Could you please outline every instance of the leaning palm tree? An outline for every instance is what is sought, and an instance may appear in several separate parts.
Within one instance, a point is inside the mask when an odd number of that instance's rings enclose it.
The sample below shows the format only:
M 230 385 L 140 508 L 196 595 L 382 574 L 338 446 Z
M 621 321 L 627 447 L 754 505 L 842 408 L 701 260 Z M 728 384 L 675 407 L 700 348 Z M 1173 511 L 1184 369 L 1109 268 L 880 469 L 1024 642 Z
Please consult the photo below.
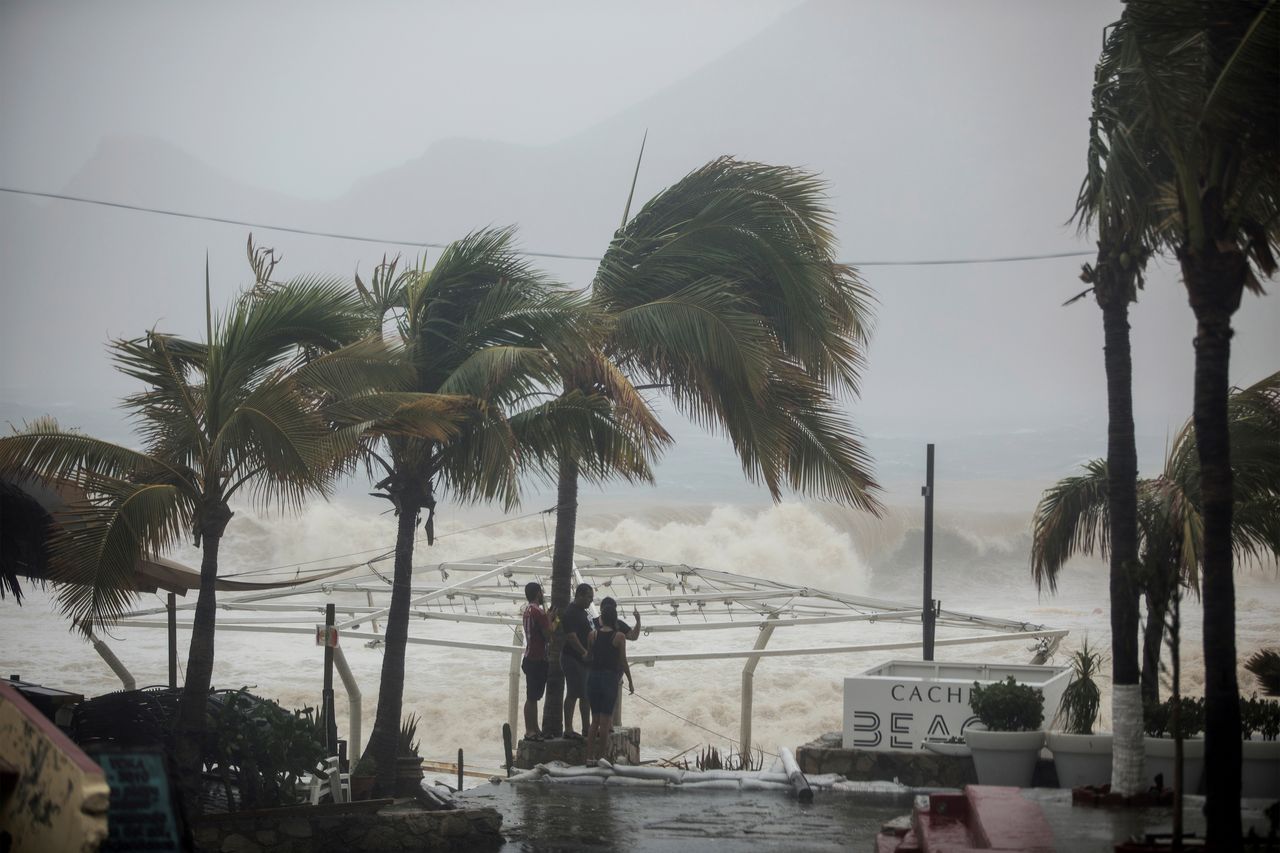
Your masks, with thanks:
M 1149 126 L 1141 121 L 1134 96 L 1125 89 L 1132 81 L 1121 72 L 1130 57 L 1115 27 L 1105 35 L 1106 47 L 1095 71 L 1086 174 L 1077 197 L 1075 216 L 1082 229 L 1096 225 L 1098 254 L 1094 264 L 1085 264 L 1081 277 L 1091 288 L 1070 302 L 1092 293 L 1102 311 L 1108 407 L 1108 447 L 1105 467 L 1109 537 L 1112 688 L 1115 738 L 1111 786 L 1119 793 L 1132 796 L 1144 788 L 1142 709 L 1138 645 L 1139 595 L 1137 459 L 1133 413 L 1129 305 L 1137 299 L 1152 246 L 1158 244 L 1161 221 L 1154 209 L 1159 178 L 1167 171 L 1167 162 Z M 1155 589 L 1147 587 L 1149 605 Z
M 1198 589 L 1204 552 L 1204 520 L 1199 478 L 1196 428 L 1190 419 L 1178 433 L 1159 476 L 1137 481 L 1138 578 L 1148 604 L 1143 647 L 1142 684 L 1144 702 L 1157 703 L 1161 650 L 1164 639 L 1165 617 L 1176 584 Z M 1234 392 L 1229 401 L 1229 421 L 1236 488 L 1233 518 L 1233 549 L 1239 561 L 1259 561 L 1280 555 L 1280 373 L 1276 373 L 1241 391 Z M 1108 555 L 1115 549 L 1106 461 L 1094 460 L 1084 464 L 1082 473 L 1063 479 L 1046 491 L 1033 516 L 1032 573 L 1038 588 L 1055 591 L 1061 570 L 1075 555 Z
M 567 395 L 592 391 L 611 397 L 623 419 L 645 436 L 662 436 L 635 390 L 662 389 L 677 408 L 698 424 L 726 433 L 750 480 L 764 483 L 776 501 L 786 487 L 874 512 L 880 511 L 868 456 L 837 405 L 836 396 L 856 392 L 869 330 L 871 296 L 854 269 L 834 260 L 834 237 L 821 179 L 804 171 L 725 158 L 706 164 L 656 196 L 622 224 L 602 258 L 588 293 L 602 330 L 590 358 L 574 364 L 560 378 Z M 574 458 L 560 459 L 552 588 L 552 606 L 568 605 L 575 540 L 579 466 Z M 548 732 L 560 732 L 562 680 L 554 647 L 542 727 Z
M 351 416 L 340 430 L 321 402 L 327 397 L 359 398 L 359 388 L 379 385 L 356 378 L 365 367 L 386 363 L 375 343 L 357 341 L 366 328 L 356 299 L 339 283 L 299 279 L 237 302 L 226 315 L 208 319 L 204 344 L 153 331 L 140 338 L 114 341 L 111 348 L 118 369 L 146 386 L 123 402 L 135 419 L 143 448 L 125 447 L 61 428 L 51 419 L 40 419 L 16 435 L 0 439 L 0 471 L 7 476 L 71 483 L 87 497 L 59 515 L 51 544 L 51 570 L 63 611 L 85 632 L 120 617 L 131 597 L 132 573 L 139 557 L 160 554 L 190 534 L 202 552 L 200 583 L 178 722 L 178 765 L 188 810 L 199 810 L 199 736 L 203 729 L 215 651 L 216 584 L 221 540 L 232 517 L 232 502 L 248 495 L 260 505 L 298 508 L 310 494 L 326 494 L 339 462 L 350 453 L 349 443 L 364 430 Z M 371 400 L 356 408 L 388 415 L 393 407 Z M 442 434 L 453 427 L 446 412 L 436 429 Z M 429 418 L 419 413 L 413 429 L 426 431 Z
M 416 527 L 422 514 L 428 546 L 434 542 L 434 512 L 442 493 L 460 502 L 500 500 L 508 509 L 518 502 L 521 473 L 530 470 L 551 477 L 556 459 L 577 458 L 591 471 L 607 468 L 633 478 L 650 478 L 646 452 L 638 434 L 615 422 L 607 400 L 587 392 L 560 396 L 549 393 L 560 373 L 560 364 L 582 358 L 576 352 L 594 333 L 579 297 L 561 288 L 520 258 L 511 229 L 485 229 L 449 245 L 431 268 L 421 265 L 397 276 L 395 263 L 380 265 L 369 285 L 356 279 L 371 330 L 394 326 L 411 391 L 471 400 L 471 415 L 453 436 L 428 438 L 374 433 L 364 447 L 364 459 L 378 474 L 377 495 L 390 501 L 398 517 L 391 600 L 387 616 L 377 716 L 365 753 L 376 763 L 379 789 L 390 792 L 394 778 L 394 760 L 401 713 Z
M 1276 270 L 1275 251 L 1280 241 L 1280 101 L 1274 95 L 1280 72 L 1280 5 L 1270 0 L 1213 3 L 1202 0 L 1129 0 L 1117 27 L 1116 51 L 1129 54 L 1121 73 L 1130 77 L 1142 120 L 1151 124 L 1169 158 L 1172 173 L 1161 209 L 1170 218 L 1169 245 L 1176 253 L 1196 321 L 1195 415 L 1203 490 L 1205 552 L 1202 589 L 1206 680 L 1206 772 L 1215 780 L 1206 805 L 1209 844 L 1231 850 L 1240 843 L 1240 753 L 1232 555 L 1232 472 L 1227 410 L 1231 321 L 1246 289 L 1259 291 L 1258 274 L 1269 276 Z

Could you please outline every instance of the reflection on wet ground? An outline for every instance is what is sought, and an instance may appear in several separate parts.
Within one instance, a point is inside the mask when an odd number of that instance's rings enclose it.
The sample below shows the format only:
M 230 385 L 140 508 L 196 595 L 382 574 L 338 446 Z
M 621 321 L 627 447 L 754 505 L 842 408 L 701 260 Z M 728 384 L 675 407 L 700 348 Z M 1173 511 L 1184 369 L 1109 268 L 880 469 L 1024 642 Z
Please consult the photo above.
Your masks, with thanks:
M 464 800 L 496 808 L 504 815 L 503 832 L 508 841 L 503 851 L 666 851 L 798 851 L 873 850 L 874 837 L 883 823 L 910 812 L 911 798 L 867 800 L 844 794 L 818 795 L 812 804 L 802 805 L 786 793 L 618 789 L 597 785 L 532 783 L 487 785 L 465 791 Z

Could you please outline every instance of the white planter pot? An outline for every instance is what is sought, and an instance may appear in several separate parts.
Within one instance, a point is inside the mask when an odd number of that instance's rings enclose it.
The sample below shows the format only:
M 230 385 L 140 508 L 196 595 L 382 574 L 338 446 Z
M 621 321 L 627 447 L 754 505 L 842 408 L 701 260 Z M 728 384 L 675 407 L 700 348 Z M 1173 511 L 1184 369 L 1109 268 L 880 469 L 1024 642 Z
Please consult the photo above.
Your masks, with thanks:
M 1260 741 L 1248 740 L 1242 742 L 1242 797 L 1274 799 L 1280 798 L 1280 741 Z
M 1087 785 L 1102 785 L 1110 783 L 1112 767 L 1112 733 L 1102 733 L 1084 735 L 1050 732 L 1046 736 L 1046 744 L 1053 754 L 1060 787 L 1070 789 Z
M 1156 775 L 1162 774 L 1164 788 L 1172 789 L 1174 780 L 1175 742 L 1172 738 L 1157 738 L 1148 736 L 1144 738 L 1146 777 L 1153 782 Z M 1204 764 L 1204 740 L 1199 736 L 1183 740 L 1183 752 L 1184 794 L 1195 794 L 1199 793 Z
M 971 728 L 965 734 L 966 742 L 971 750 L 978 778 L 981 784 L 1021 787 L 1029 787 L 1044 739 L 1044 731 L 1026 732 L 1010 732 L 982 731 Z

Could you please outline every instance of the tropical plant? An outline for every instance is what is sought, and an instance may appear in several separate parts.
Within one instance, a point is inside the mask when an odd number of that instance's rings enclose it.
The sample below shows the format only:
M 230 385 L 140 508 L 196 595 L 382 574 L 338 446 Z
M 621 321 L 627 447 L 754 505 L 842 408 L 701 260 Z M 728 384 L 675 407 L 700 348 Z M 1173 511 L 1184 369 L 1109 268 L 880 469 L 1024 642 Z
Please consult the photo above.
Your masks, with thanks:
M 610 398 L 618 419 L 653 444 L 667 439 L 636 390 L 662 389 L 677 409 L 701 426 L 726 433 L 750 481 L 764 483 L 776 501 L 785 487 L 878 513 L 880 507 L 867 453 L 837 405 L 837 395 L 856 392 L 869 329 L 871 296 L 854 269 L 835 260 L 830 210 L 823 203 L 824 186 L 817 176 L 794 169 L 724 158 L 705 164 L 656 196 L 630 217 L 630 198 L 620 227 L 604 253 L 589 290 L 589 304 L 601 324 L 596 348 L 560 376 L 566 394 L 597 392 Z M 569 604 L 581 465 L 570 455 L 559 462 L 551 603 L 561 609 Z M 558 644 L 553 644 L 542 730 L 561 732 L 562 677 L 558 667 Z
M 1026 732 L 1039 730 L 1043 723 L 1044 698 L 1040 690 L 1029 685 L 1018 683 L 1012 675 L 1005 680 L 983 685 L 975 681 L 970 694 L 970 707 L 981 723 L 990 731 L 1009 732 Z
M 420 742 L 416 738 L 417 728 L 421 718 L 416 714 L 410 714 L 402 720 L 397 745 L 397 756 L 404 756 L 419 757 Z
M 1086 639 L 1082 646 L 1071 654 L 1072 682 L 1064 689 L 1055 719 L 1062 722 L 1065 731 L 1070 734 L 1091 735 L 1099 714 L 1101 702 L 1101 692 L 1094 678 L 1100 674 L 1104 661 L 1103 655 L 1090 647 Z
M 1205 804 L 1209 845 L 1234 850 L 1241 841 L 1239 802 L 1241 767 L 1232 557 L 1234 500 L 1227 407 L 1232 316 L 1240 305 L 1245 288 L 1259 293 L 1258 275 L 1270 276 L 1276 269 L 1275 250 L 1280 241 L 1280 99 L 1273 97 L 1280 70 L 1280 6 L 1271 0 L 1213 3 L 1202 0 L 1129 0 L 1103 55 L 1116 56 L 1142 121 L 1150 126 L 1170 160 L 1171 179 L 1164 185 L 1159 210 L 1170 219 L 1165 240 L 1177 257 L 1197 325 L 1195 344 L 1195 419 L 1199 433 L 1204 547 L 1202 595 L 1206 709 L 1206 772 L 1214 781 Z
M 367 466 L 379 472 L 375 493 L 391 503 L 398 517 L 391 601 L 387 612 L 377 713 L 365 754 L 377 763 L 379 791 L 394 791 L 397 742 L 400 731 L 415 533 L 421 513 L 428 546 L 435 542 L 434 515 L 438 497 L 446 491 L 459 502 L 500 500 L 508 509 L 518 501 L 521 472 L 530 470 L 551 478 L 556 459 L 573 458 L 594 471 L 597 454 L 613 452 L 626 460 L 618 469 L 634 479 L 651 477 L 644 450 L 633 433 L 615 427 L 610 408 L 602 397 L 580 392 L 558 396 L 544 392 L 557 384 L 561 364 L 593 333 L 579 299 L 530 266 L 518 255 L 513 229 L 485 229 L 448 245 L 431 268 L 422 263 L 399 274 L 396 262 L 383 262 L 368 285 L 357 277 L 356 286 L 369 330 L 377 335 L 393 332 L 399 360 L 409 372 L 405 390 L 466 401 L 467 418 L 449 435 L 424 436 L 373 430 L 362 445 Z
M 1169 166 L 1152 130 L 1137 116 L 1137 100 L 1129 90 L 1118 33 L 1111 29 L 1095 72 L 1086 175 L 1076 200 L 1075 217 L 1082 229 L 1096 225 L 1098 250 L 1095 265 L 1085 264 L 1081 277 L 1091 288 L 1076 299 L 1092 293 L 1102 311 L 1108 410 L 1106 504 L 1111 535 L 1109 587 L 1114 731 L 1112 789 L 1129 796 L 1143 789 L 1140 682 L 1138 643 L 1139 616 L 1137 458 L 1133 414 L 1129 306 L 1143 285 L 1145 268 L 1163 222 L 1154 208 L 1158 182 Z
M 219 546 L 233 513 L 231 503 L 246 494 L 262 506 L 300 507 L 308 495 L 327 493 L 337 465 L 362 427 L 354 423 L 334 432 L 335 415 L 324 412 L 323 398 L 337 394 L 355 401 L 365 383 L 362 368 L 385 363 L 381 345 L 357 340 L 366 327 L 356 299 L 342 284 L 299 278 L 252 299 L 241 297 L 225 315 L 215 318 L 209 310 L 204 344 L 153 331 L 140 338 L 114 341 L 110 347 L 118 369 L 146 386 L 123 402 L 135 418 L 144 449 L 137 450 L 60 428 L 53 419 L 41 418 L 17 434 L 0 440 L 0 474 L 72 484 L 87 496 L 59 515 L 51 543 L 51 570 L 63 611 L 84 631 L 119 617 L 131 597 L 133 571 L 140 556 L 161 554 L 189 534 L 202 549 L 201 575 L 179 718 L 178 767 L 188 802 L 195 808 L 199 769 L 199 737 L 206 724 L 204 709 L 213 667 Z M 369 397 L 362 410 L 386 414 L 391 403 Z
M 1203 528 L 1195 421 L 1188 420 L 1175 438 L 1160 476 L 1138 481 L 1139 579 L 1147 604 L 1142 673 L 1143 699 L 1146 706 L 1157 702 L 1162 641 L 1169 604 L 1180 583 L 1197 589 L 1203 548 Z M 1235 551 L 1241 560 L 1262 560 L 1268 555 L 1280 555 L 1280 372 L 1232 394 L 1229 404 L 1229 419 L 1237 490 L 1233 532 Z M 1108 512 L 1107 465 L 1102 459 L 1084 464 L 1083 473 L 1062 479 L 1044 494 L 1033 517 L 1032 574 L 1038 587 L 1056 590 L 1059 571 L 1076 554 L 1108 554 L 1113 540 Z
M 1280 696 L 1280 652 L 1275 649 L 1263 649 L 1254 653 L 1246 662 L 1245 667 L 1257 680 L 1265 696 Z

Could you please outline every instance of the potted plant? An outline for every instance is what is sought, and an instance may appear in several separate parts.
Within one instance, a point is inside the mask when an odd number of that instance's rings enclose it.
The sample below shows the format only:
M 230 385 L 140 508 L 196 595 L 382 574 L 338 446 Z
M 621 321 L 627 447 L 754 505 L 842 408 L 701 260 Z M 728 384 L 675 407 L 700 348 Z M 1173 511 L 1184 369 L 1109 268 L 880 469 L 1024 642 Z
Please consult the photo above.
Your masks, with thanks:
M 1203 698 L 1182 696 L 1144 707 L 1144 749 L 1146 758 L 1147 776 L 1153 779 L 1159 775 L 1163 788 L 1173 788 L 1176 743 L 1173 736 L 1172 716 L 1173 702 L 1178 701 L 1183 746 L 1184 791 L 1195 794 L 1199 789 L 1204 765 L 1204 741 L 1200 735 L 1204 730 L 1205 714 Z
M 971 726 L 965 730 L 965 739 L 972 752 L 976 772 L 981 784 L 1029 787 L 1043 742 L 1043 694 L 1031 686 L 1019 684 L 1011 675 L 1005 680 L 984 686 L 975 681 L 971 691 L 970 706 L 983 728 Z
M 367 800 L 371 798 L 377 774 L 377 763 L 371 754 L 365 753 L 356 763 L 352 769 L 350 780 L 352 800 Z
M 1250 698 L 1241 700 L 1242 742 L 1242 796 L 1271 799 L 1280 798 L 1280 741 L 1276 740 L 1280 732 L 1280 706 L 1277 702 L 1258 698 L 1256 694 Z
M 415 795 L 424 776 L 421 757 L 419 751 L 420 744 L 416 739 L 416 729 L 419 722 L 418 715 L 412 714 L 402 720 L 397 746 L 395 794 L 402 797 Z
M 1098 719 L 1101 701 L 1101 692 L 1094 678 L 1102 671 L 1104 660 L 1102 654 L 1089 647 L 1087 640 L 1071 657 L 1072 681 L 1063 692 L 1055 720 L 1062 727 L 1063 731 L 1050 731 L 1046 736 L 1046 744 L 1053 754 L 1060 787 L 1073 788 L 1088 785 L 1104 785 L 1110 783 L 1112 758 L 1112 733 L 1094 733 L 1093 728 Z

